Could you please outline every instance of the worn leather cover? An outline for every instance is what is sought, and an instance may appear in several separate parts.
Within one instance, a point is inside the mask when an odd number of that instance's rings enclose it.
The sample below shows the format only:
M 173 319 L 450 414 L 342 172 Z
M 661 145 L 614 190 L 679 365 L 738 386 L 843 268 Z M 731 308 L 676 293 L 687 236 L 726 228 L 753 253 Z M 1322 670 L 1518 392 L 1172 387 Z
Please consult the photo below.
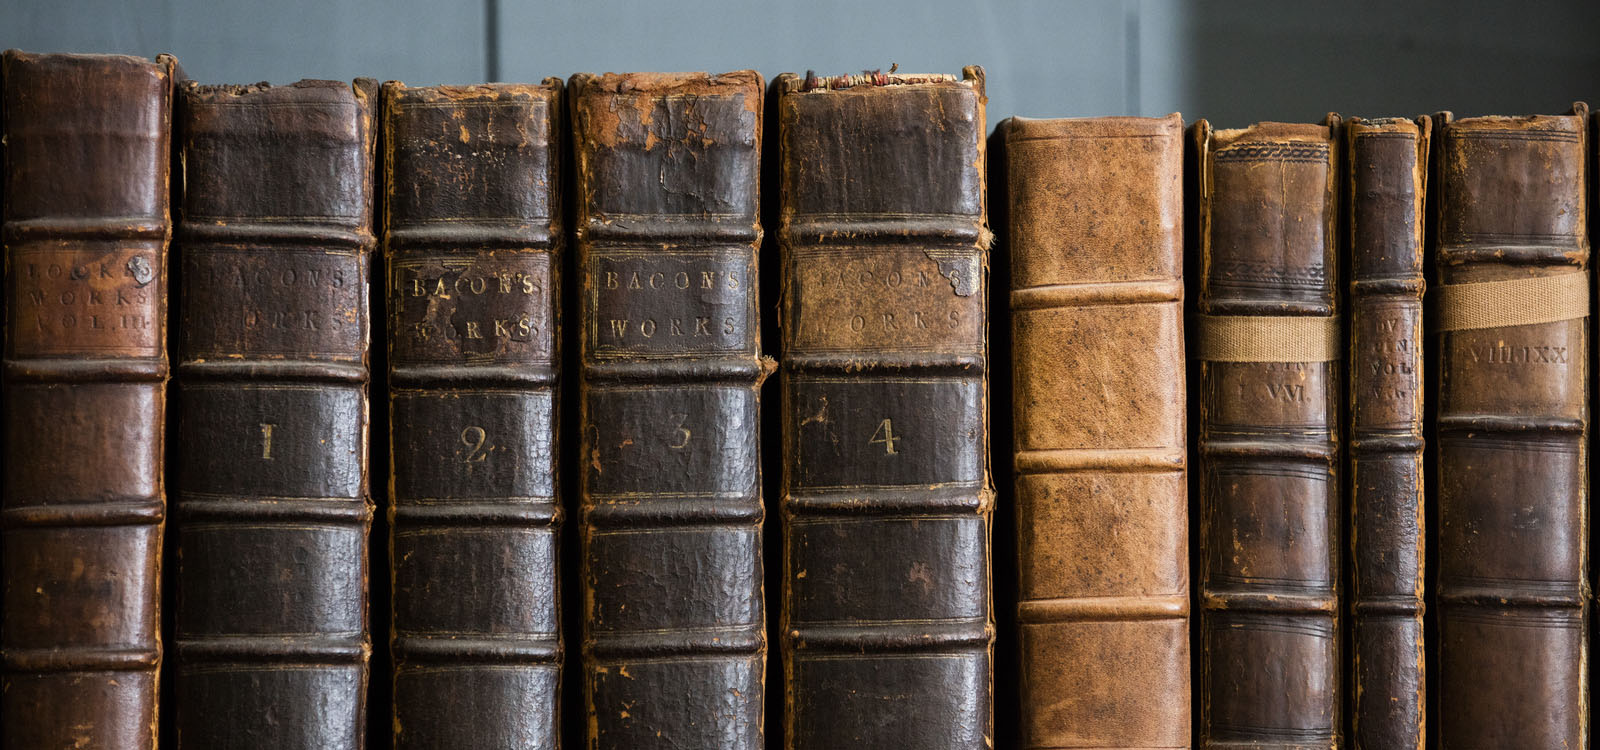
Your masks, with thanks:
M 756 750 L 762 747 L 766 652 L 758 386 L 766 371 L 760 355 L 757 263 L 763 80 L 753 70 L 721 74 L 578 74 L 571 79 L 581 338 L 580 446 L 584 688 L 588 747 L 594 750 L 713 748 Z
M 180 261 L 175 456 L 176 606 L 173 663 L 176 748 L 244 750 L 361 749 L 370 648 L 367 624 L 367 538 L 373 511 L 367 492 L 368 265 L 372 244 L 375 82 L 363 79 L 355 84 L 307 80 L 287 87 L 183 85 L 178 105 L 184 193 L 174 249 Z
M 409 88 L 393 81 L 383 86 L 384 204 L 390 402 L 392 622 L 394 745 L 401 750 L 432 748 L 558 748 L 561 641 L 558 587 L 560 506 L 556 483 L 559 277 L 563 245 L 560 194 L 561 81 L 552 78 L 539 85 L 497 84 L 461 87 Z
M 1202 470 L 1197 561 L 1200 591 L 1199 744 L 1207 748 L 1326 748 L 1340 745 L 1339 550 L 1338 414 L 1343 397 L 1339 362 L 1209 362 L 1199 350 L 1199 463 Z M 1195 193 L 1199 264 L 1197 311 L 1203 316 L 1331 317 L 1337 315 L 1338 143 L 1332 126 L 1264 122 L 1242 130 L 1213 131 L 1203 119 L 1193 129 L 1199 171 Z
M 857 748 L 982 749 L 992 745 L 992 643 L 989 526 L 994 501 L 988 463 L 986 298 L 989 243 L 984 198 L 986 139 L 982 69 L 971 66 L 961 76 L 857 76 L 821 79 L 786 74 L 778 79 L 780 242 L 783 270 L 783 640 L 786 693 L 785 746 L 794 750 Z
M 10 749 L 94 747 L 110 750 L 152 750 L 156 747 L 157 675 L 160 664 L 160 560 L 165 504 L 163 424 L 168 367 L 165 346 L 172 61 L 116 56 L 38 55 L 10 50 L 2 57 L 6 296 L 4 500 L 0 510 L 0 560 L 4 588 L 0 638 L 0 746 Z
M 1587 464 L 1589 321 L 1571 318 L 1553 323 L 1438 332 L 1437 470 L 1438 524 L 1438 741 L 1448 749 L 1587 747 L 1587 664 L 1589 593 L 1587 578 Z M 1580 105 L 1572 115 L 1453 119 L 1446 113 L 1437 117 L 1435 264 L 1439 286 L 1588 271 L 1586 110 Z
M 1349 262 L 1349 374 L 1350 548 L 1350 742 L 1358 750 L 1422 750 L 1425 742 L 1423 382 L 1423 251 L 1425 182 L 1432 121 L 1401 119 L 1365 120 L 1355 118 L 1346 123 Z
M 1001 124 L 1009 169 L 1013 394 L 1020 601 L 1022 746 L 1028 748 L 1188 748 L 1191 737 L 1185 391 L 1183 324 L 1183 122 L 1176 113 L 1163 118 L 1011 119 Z

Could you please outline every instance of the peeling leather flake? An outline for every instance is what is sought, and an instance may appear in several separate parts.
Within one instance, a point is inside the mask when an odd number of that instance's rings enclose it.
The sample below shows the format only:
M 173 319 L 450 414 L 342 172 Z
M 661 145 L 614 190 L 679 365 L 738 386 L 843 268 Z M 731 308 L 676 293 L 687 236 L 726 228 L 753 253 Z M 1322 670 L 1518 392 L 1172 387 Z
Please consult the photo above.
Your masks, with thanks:
M 957 296 L 964 297 L 972 296 L 978 291 L 981 274 L 980 256 L 963 254 L 952 255 L 947 252 L 928 249 L 923 252 L 928 258 L 936 263 L 940 274 L 946 278 Z

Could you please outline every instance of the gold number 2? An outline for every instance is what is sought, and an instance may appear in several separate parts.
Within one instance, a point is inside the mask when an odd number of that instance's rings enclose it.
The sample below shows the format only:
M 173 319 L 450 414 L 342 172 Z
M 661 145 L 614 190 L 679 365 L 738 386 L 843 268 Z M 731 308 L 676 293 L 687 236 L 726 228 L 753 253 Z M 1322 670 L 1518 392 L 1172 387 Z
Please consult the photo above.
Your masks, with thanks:
M 462 443 L 470 449 L 463 462 L 470 463 L 483 462 L 487 456 L 488 450 L 492 450 L 492 446 L 486 449 L 487 434 L 484 428 L 477 426 L 468 426 L 461 433 L 460 438 Z
M 883 444 L 886 455 L 897 455 L 896 442 L 901 439 L 893 434 L 891 418 L 882 420 L 870 439 L 868 444 Z

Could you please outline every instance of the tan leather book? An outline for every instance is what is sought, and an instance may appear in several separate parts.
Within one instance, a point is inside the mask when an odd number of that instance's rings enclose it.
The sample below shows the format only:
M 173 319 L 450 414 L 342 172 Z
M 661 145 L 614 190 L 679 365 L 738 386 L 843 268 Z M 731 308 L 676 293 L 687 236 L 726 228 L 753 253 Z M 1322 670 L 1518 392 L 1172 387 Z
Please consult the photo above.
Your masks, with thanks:
M 1175 113 L 1163 118 L 1011 119 L 1001 124 L 1008 168 L 1016 492 L 1018 534 L 1021 739 L 1023 748 L 1180 748 L 1190 743 L 1190 661 L 1183 284 L 1183 122 Z
M 984 185 L 987 149 L 982 70 L 971 66 L 961 75 L 780 76 L 777 80 L 779 225 L 782 277 L 784 484 L 783 666 L 786 686 L 785 747 L 791 750 L 985 750 L 992 747 L 993 620 L 990 587 L 990 517 L 994 502 L 988 463 L 987 279 L 989 242 Z
M 1582 748 L 1587 746 L 1587 659 L 1590 595 L 1587 578 L 1589 365 L 1589 242 L 1586 223 L 1588 169 L 1586 108 L 1578 104 L 1570 115 L 1453 119 L 1447 112 L 1438 116 L 1434 168 L 1436 306 L 1438 567 L 1438 742 L 1451 750 L 1485 748 Z
M 551 749 L 558 747 L 562 646 L 558 582 L 562 516 L 557 479 L 558 303 L 564 240 L 560 201 L 561 81 L 549 78 L 544 83 L 412 88 L 393 81 L 383 87 L 384 250 L 387 268 L 391 553 L 394 747 L 404 750 L 450 747 Z
M 155 750 L 160 647 L 161 557 L 165 511 L 164 448 L 170 142 L 174 60 L 102 55 L 38 55 L 11 50 L 3 58 L 4 247 L 6 272 L 4 501 L 0 516 L 4 595 L 0 625 L 0 747 Z
M 1191 356 L 1198 357 L 1200 512 L 1196 569 L 1199 579 L 1199 744 L 1206 748 L 1330 748 L 1341 742 L 1339 594 L 1341 525 L 1338 452 L 1342 345 L 1338 317 L 1337 240 L 1339 184 L 1337 124 L 1262 123 L 1240 130 L 1213 131 L 1203 119 L 1194 129 L 1197 310 Z
M 1423 243 L 1425 182 L 1432 121 L 1403 119 L 1365 120 L 1354 118 L 1346 124 L 1346 185 L 1350 265 L 1349 300 L 1350 529 L 1350 741 L 1358 750 L 1422 750 L 1425 741 L 1423 393 Z

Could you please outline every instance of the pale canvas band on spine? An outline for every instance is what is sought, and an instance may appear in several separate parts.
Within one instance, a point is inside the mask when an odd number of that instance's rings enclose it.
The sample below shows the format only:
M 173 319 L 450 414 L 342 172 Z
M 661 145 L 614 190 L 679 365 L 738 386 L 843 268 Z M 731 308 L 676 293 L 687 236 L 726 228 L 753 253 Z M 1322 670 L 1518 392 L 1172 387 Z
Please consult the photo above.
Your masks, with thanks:
M 1214 362 L 1325 362 L 1339 359 L 1343 348 L 1339 337 L 1339 319 L 1335 316 L 1318 317 L 1300 316 L 1200 316 L 1200 356 L 1202 360 Z
M 1589 313 L 1589 280 L 1587 271 L 1577 270 L 1554 275 L 1440 286 L 1437 304 L 1437 331 L 1473 330 L 1556 322 L 1586 317 Z

